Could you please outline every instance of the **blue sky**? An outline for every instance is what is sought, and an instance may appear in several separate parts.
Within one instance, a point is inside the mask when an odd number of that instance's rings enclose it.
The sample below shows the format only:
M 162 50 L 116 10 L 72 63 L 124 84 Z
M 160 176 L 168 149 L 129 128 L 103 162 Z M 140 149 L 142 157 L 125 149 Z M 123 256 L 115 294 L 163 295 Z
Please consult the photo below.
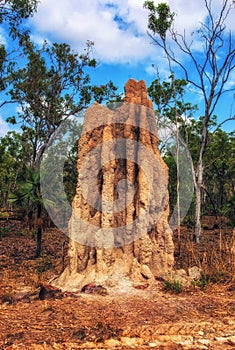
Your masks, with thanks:
M 167 61 L 159 48 L 153 45 L 147 34 L 147 21 L 148 13 L 143 7 L 143 0 L 41 0 L 36 14 L 28 23 L 34 41 L 41 44 L 45 39 L 51 42 L 68 42 L 74 50 L 81 52 L 85 46 L 87 40 L 95 41 L 93 56 L 98 60 L 98 66 L 92 73 L 92 82 L 103 84 L 111 79 L 121 92 L 126 81 L 131 77 L 137 80 L 144 79 L 148 87 L 156 77 L 152 64 L 157 66 L 162 78 L 166 78 L 169 74 Z M 176 13 L 175 24 L 178 31 L 183 32 L 185 29 L 188 36 L 197 28 L 199 23 L 205 20 L 206 12 L 204 0 L 169 0 L 168 2 L 172 10 Z M 216 113 L 221 121 L 230 115 L 233 98 L 233 92 L 222 100 Z M 4 134 L 9 128 L 4 120 L 8 112 L 1 109 L 0 120 L 0 135 Z M 200 104 L 201 96 L 192 89 L 189 89 L 188 98 L 192 103 Z M 228 28 L 235 34 L 234 8 L 227 22 Z M 202 52 L 202 43 L 196 39 L 193 46 L 198 52 Z M 214 10 L 217 14 L 221 0 L 212 0 Z M 229 83 L 231 87 L 235 87 L 235 72 L 232 72 Z M 6 41 L 5 33 L 0 30 L 0 42 Z M 234 129 L 233 121 L 224 128 L 230 130 Z M 182 55 L 182 62 L 187 64 Z M 156 4 L 163 1 L 155 1 Z

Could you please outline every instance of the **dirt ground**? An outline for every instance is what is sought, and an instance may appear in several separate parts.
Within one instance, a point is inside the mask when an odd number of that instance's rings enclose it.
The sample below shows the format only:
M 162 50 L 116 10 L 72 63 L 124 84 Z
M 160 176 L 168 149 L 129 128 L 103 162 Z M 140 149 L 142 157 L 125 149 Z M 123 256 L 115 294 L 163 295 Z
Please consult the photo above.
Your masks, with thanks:
M 190 230 L 184 228 L 182 237 L 181 254 L 176 248 L 176 268 L 186 268 L 198 264 L 209 274 L 210 278 L 205 277 L 193 286 L 176 295 L 173 291 L 166 291 L 164 282 L 157 280 L 155 285 L 150 288 L 142 289 L 134 288 L 130 291 L 110 290 L 107 296 L 79 293 L 60 295 L 50 300 L 39 300 L 39 292 L 41 285 L 47 284 L 50 279 L 61 272 L 66 261 L 67 238 L 56 229 L 49 229 L 44 233 L 42 258 L 34 259 L 35 247 L 35 237 L 31 234 L 18 222 L 0 222 L 0 349 L 39 349 L 158 349 L 164 350 L 183 349 L 235 349 L 235 283 L 231 280 L 229 247 L 231 240 L 231 229 L 206 230 L 201 246 L 192 243 Z

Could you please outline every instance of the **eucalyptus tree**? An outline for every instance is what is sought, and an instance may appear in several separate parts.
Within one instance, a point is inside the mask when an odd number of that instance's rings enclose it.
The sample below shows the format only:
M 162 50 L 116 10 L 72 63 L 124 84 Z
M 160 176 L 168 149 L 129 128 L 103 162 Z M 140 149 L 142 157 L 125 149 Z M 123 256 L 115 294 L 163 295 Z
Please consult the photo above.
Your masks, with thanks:
M 10 78 L 12 86 L 10 93 L 12 100 L 16 101 L 20 107 L 18 110 L 18 115 L 9 118 L 9 122 L 13 123 L 20 122 L 23 134 L 31 143 L 33 148 L 32 163 L 32 167 L 38 168 L 45 149 L 55 131 L 63 121 L 71 117 L 79 117 L 81 112 L 90 104 L 94 96 L 101 102 L 106 99 L 111 99 L 117 89 L 111 81 L 101 86 L 92 86 L 90 82 L 90 76 L 85 71 L 91 67 L 96 67 L 96 61 L 90 57 L 93 43 L 87 41 L 87 45 L 82 55 L 72 51 L 71 47 L 65 43 L 60 44 L 56 43 L 49 45 L 46 41 L 43 46 L 38 48 L 27 38 L 22 43 L 24 53 L 27 63 L 24 67 L 12 71 Z
M 207 13 L 205 21 L 188 37 L 185 31 L 182 33 L 177 32 L 173 26 L 175 15 L 167 4 L 163 3 L 155 6 L 153 1 L 146 1 L 144 6 L 149 12 L 148 22 L 149 34 L 152 40 L 166 55 L 167 60 L 171 67 L 177 67 L 185 80 L 199 92 L 203 100 L 203 110 L 202 131 L 200 137 L 200 149 L 197 163 L 193 170 L 193 174 L 196 197 L 195 228 L 195 239 L 199 242 L 201 234 L 201 194 L 203 185 L 204 161 L 208 138 L 208 129 L 218 104 L 222 96 L 229 92 L 233 91 L 234 87 L 230 88 L 228 83 L 235 66 L 235 48 L 234 39 L 231 32 L 227 27 L 227 19 L 234 9 L 234 1 L 228 0 L 222 0 L 219 8 L 215 14 L 213 10 L 213 2 L 209 0 L 204 0 L 204 5 Z M 202 51 L 198 51 L 193 47 L 194 39 L 201 42 Z M 226 119 L 230 120 L 235 118 L 233 115 L 228 115 Z M 177 55 L 180 51 L 180 57 Z
M 187 87 L 187 82 L 183 79 L 176 79 L 172 74 L 167 81 L 161 81 L 160 76 L 152 82 L 148 89 L 148 93 L 152 100 L 156 106 L 156 115 L 158 119 L 159 127 L 163 129 L 168 135 L 166 140 L 161 144 L 161 151 L 164 155 L 168 154 L 167 158 L 171 163 L 170 175 L 174 177 L 170 180 L 171 207 L 172 207 L 172 203 L 176 204 L 171 221 L 177 221 L 178 249 L 180 254 L 181 240 L 181 230 L 180 225 L 185 213 L 185 203 L 186 192 L 191 191 L 191 188 L 185 176 L 183 184 L 182 174 L 186 164 L 182 156 L 185 152 L 184 152 L 187 137 L 183 140 L 179 135 L 181 129 L 187 130 L 187 128 L 193 113 L 196 110 L 197 106 L 185 101 L 185 91 Z M 169 156 L 169 153 L 174 154 L 174 160 L 176 163 L 172 170 L 172 156 Z M 169 140 L 175 139 L 174 145 L 169 145 L 169 141 Z M 176 182 L 174 180 L 175 175 L 173 169 L 176 170 Z M 190 157 L 190 169 L 192 166 L 192 161 Z M 185 168 L 184 174 L 189 174 Z M 175 190 L 173 190 L 173 186 L 175 186 Z M 175 195 L 177 199 L 175 203 Z
M 44 153 L 55 132 L 64 121 L 71 117 L 75 118 L 81 116 L 81 112 L 95 99 L 99 102 L 112 99 L 117 89 L 112 82 L 108 82 L 100 86 L 91 85 L 89 71 L 96 66 L 96 62 L 91 56 L 93 42 L 88 42 L 81 54 L 74 52 L 68 44 L 64 43 L 55 43 L 50 45 L 46 42 L 40 47 L 36 46 L 30 39 L 29 35 L 22 36 L 21 45 L 26 63 L 24 66 L 17 69 L 13 66 L 9 78 L 12 88 L 9 93 L 12 99 L 18 103 L 18 115 L 8 118 L 8 121 L 14 124 L 20 123 L 22 131 L 22 138 L 31 144 L 32 154 L 30 162 L 30 166 L 31 170 L 37 173 Z M 41 240 L 40 227 L 38 227 L 39 232 L 38 239 Z M 41 222 L 40 217 L 37 222 Z M 40 206 L 40 200 L 37 205 Z
M 36 11 L 39 0 L 5 0 L 0 2 L 0 23 L 5 30 L 6 40 L 9 38 L 13 39 L 20 38 L 25 35 L 25 30 L 23 24 L 24 20 L 32 16 Z M 8 81 L 7 76 L 9 65 L 13 64 L 14 60 L 12 56 L 12 49 L 7 49 L 4 41 L 0 42 L 0 92 L 4 91 L 7 85 Z M 5 99 L 1 99 L 0 106 L 1 107 L 7 103 L 12 102 Z

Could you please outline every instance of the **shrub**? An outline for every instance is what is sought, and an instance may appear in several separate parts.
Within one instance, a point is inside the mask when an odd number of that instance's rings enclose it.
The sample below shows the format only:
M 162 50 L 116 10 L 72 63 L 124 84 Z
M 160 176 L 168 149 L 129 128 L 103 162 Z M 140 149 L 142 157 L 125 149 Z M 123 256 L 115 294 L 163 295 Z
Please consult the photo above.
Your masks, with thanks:
M 183 291 L 183 287 L 181 282 L 177 280 L 172 281 L 168 280 L 165 280 L 164 283 L 163 287 L 165 291 L 169 291 L 174 293 L 177 294 L 181 293 Z

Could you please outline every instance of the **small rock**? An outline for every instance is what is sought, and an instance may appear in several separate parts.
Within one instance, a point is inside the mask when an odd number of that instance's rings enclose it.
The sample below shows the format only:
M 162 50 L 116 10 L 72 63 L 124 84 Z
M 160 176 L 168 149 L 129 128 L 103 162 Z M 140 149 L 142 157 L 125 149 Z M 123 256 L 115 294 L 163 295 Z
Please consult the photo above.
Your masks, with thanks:
M 97 349 L 97 343 L 91 342 L 93 341 L 89 341 L 82 343 L 82 345 L 81 349 L 87 350 L 90 349 L 88 350 L 93 349 Z M 65 349 L 78 349 L 80 348 L 76 347 L 76 344 L 74 344 L 74 347 L 70 347 L 70 343 L 69 342 L 69 347 Z
M 179 269 L 178 271 L 177 269 L 175 276 L 185 278 L 187 278 L 187 274 L 185 270 L 183 269 Z
M 104 344 L 110 349 L 112 349 L 116 347 L 120 347 L 121 343 L 120 341 L 112 338 L 110 339 L 105 340 Z
M 0 297 L 0 304 L 12 304 L 13 302 L 13 297 L 9 295 L 4 295 Z
M 121 337 L 121 342 L 123 346 L 131 347 L 136 349 L 138 347 L 136 346 L 141 346 L 143 343 L 143 339 L 139 338 L 133 338 L 125 337 Z
M 178 269 L 180 270 L 176 270 L 174 275 L 173 276 L 173 280 L 177 281 L 181 283 L 182 283 L 183 286 L 187 286 L 189 283 L 188 277 L 186 271 L 183 269 Z
M 228 338 L 228 344 L 231 345 L 235 345 L 235 336 L 232 336 Z
M 49 299 L 49 300 L 58 298 L 62 298 L 63 297 L 63 293 L 62 293 L 61 289 L 58 288 L 51 285 L 42 285 L 39 292 L 39 298 L 40 300 L 44 300 Z
M 156 276 L 155 279 L 156 281 L 161 282 L 165 282 L 165 278 L 164 278 L 160 276 Z
M 192 344 L 194 340 L 195 339 L 191 336 L 187 337 L 189 338 L 183 340 L 179 342 L 176 343 L 186 347 L 187 346 L 193 345 Z
M 161 333 L 158 337 L 158 339 L 159 341 L 167 343 L 168 342 L 172 342 L 181 344 L 182 341 L 183 343 L 183 339 L 181 335 L 175 335 L 177 334 L 169 335 L 165 335 L 167 334 L 163 335 Z
M 149 284 L 147 283 L 145 284 L 143 284 L 133 285 L 134 288 L 137 289 L 143 290 L 149 287 Z
M 215 337 L 215 340 L 220 343 L 224 343 L 228 341 L 228 337 Z
M 206 339 L 200 339 L 199 338 L 198 343 L 208 346 L 210 345 L 210 340 Z
M 108 294 L 108 292 L 106 288 L 100 285 L 97 285 L 93 283 L 90 283 L 86 285 L 81 289 L 82 294 L 83 293 L 90 294 L 94 294 L 103 295 L 103 296 Z
M 198 334 L 198 335 L 203 336 L 204 334 L 204 332 L 203 331 L 199 331 Z
M 148 266 L 144 264 L 145 265 L 141 265 L 141 267 L 140 271 L 143 277 L 147 279 L 154 279 L 154 277 L 149 267 Z
M 199 267 L 195 266 L 192 267 L 188 269 L 188 274 L 190 279 L 195 280 L 199 279 L 201 276 L 201 269 Z
M 38 299 L 39 289 L 33 289 L 30 287 L 24 286 L 20 286 L 19 284 L 18 288 L 19 287 L 15 292 L 12 297 L 12 301 L 13 303 L 22 302 L 29 302 Z
M 158 347 L 157 346 L 157 343 L 153 342 L 151 342 L 150 344 L 149 342 L 149 347 L 154 348 Z

